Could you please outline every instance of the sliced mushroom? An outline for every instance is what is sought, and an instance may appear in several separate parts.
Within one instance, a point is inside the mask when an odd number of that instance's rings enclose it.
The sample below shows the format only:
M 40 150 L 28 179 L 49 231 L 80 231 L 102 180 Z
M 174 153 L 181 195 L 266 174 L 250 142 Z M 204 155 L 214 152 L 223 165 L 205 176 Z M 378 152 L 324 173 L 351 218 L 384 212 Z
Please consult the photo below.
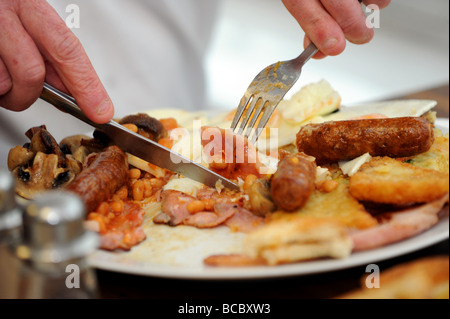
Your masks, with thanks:
M 43 191 L 63 187 L 68 184 L 74 179 L 76 174 L 72 169 L 59 167 L 59 156 L 55 154 L 46 154 L 42 152 L 38 152 L 34 158 L 32 165 L 28 167 L 24 166 L 19 166 L 14 169 L 12 173 L 16 181 L 16 191 L 18 195 L 28 199 L 33 199 L 35 196 Z
M 67 151 L 73 154 L 78 148 L 82 146 L 82 141 L 90 139 L 90 137 L 86 135 L 80 135 L 82 134 L 78 135 L 69 136 L 61 140 L 59 144 L 62 150 L 63 149 L 67 154 Z
M 31 140 L 33 136 L 39 132 L 39 131 L 43 129 L 46 130 L 46 126 L 44 125 L 40 125 L 42 126 L 34 127 L 30 128 L 26 133 L 25 131 L 25 135 Z
M 87 148 L 89 154 L 90 153 L 97 153 L 102 151 L 107 147 L 111 145 L 112 145 L 112 143 L 110 139 L 106 134 L 99 130 L 95 130 L 93 133 L 93 138 L 88 139 L 84 139 L 81 141 L 81 145 Z
M 126 116 L 119 121 L 119 124 L 135 124 L 138 128 L 138 133 L 154 141 L 157 141 L 167 135 L 167 133 L 164 127 L 160 121 L 144 113 L 138 113 L 138 114 Z
M 59 166 L 65 166 L 65 158 L 64 154 L 59 145 L 52 135 L 47 131 L 44 125 L 43 126 L 37 127 L 32 128 L 26 132 L 26 136 L 30 138 L 31 142 L 30 143 L 30 151 L 36 154 L 36 153 L 41 152 L 47 154 L 54 154 L 58 156 L 58 162 Z
M 77 175 L 82 171 L 83 167 L 83 165 L 81 161 L 77 160 L 78 159 L 74 156 L 69 154 L 67 155 L 66 156 L 66 167 L 67 169 L 72 171 Z
M 27 165 L 31 162 L 35 155 L 35 153 L 31 151 L 24 147 L 18 146 L 16 146 L 9 151 L 8 158 L 8 169 L 11 171 L 15 169 L 16 167 L 21 166 Z
M 51 134 L 46 130 L 45 125 L 40 127 L 36 127 L 29 130 L 25 135 L 30 138 L 31 142 L 31 150 L 37 152 L 39 151 L 47 154 L 51 154 L 62 155 L 62 152 L 57 142 Z
M 70 146 L 61 147 L 43 125 L 39 127 L 34 127 L 26 132 L 26 136 L 30 139 L 30 143 L 25 147 L 17 146 L 10 150 L 8 157 L 8 167 L 15 178 L 17 194 L 25 198 L 30 199 L 34 198 L 36 194 L 47 190 L 64 187 L 70 183 L 82 170 L 83 166 L 71 152 Z M 72 141 L 74 149 L 77 143 L 74 138 Z M 88 155 L 78 154 L 83 159 Z
M 83 141 L 90 140 L 91 138 L 85 135 L 76 135 L 64 138 L 60 143 L 60 146 L 64 153 L 72 155 L 74 159 L 81 163 L 83 163 L 85 159 L 91 152 L 84 144 L 83 146 Z
M 269 182 L 264 179 L 257 179 L 250 187 L 248 191 L 249 201 L 251 207 L 251 211 L 256 215 L 261 216 L 265 216 L 276 210 L 276 207 L 271 198 Z

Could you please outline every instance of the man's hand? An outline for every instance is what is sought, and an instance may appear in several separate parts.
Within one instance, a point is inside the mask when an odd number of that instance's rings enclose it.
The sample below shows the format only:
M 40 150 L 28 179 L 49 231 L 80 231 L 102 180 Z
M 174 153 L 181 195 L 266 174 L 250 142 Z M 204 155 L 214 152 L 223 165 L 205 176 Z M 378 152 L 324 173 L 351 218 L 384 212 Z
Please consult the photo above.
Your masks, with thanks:
M 112 118 L 114 111 L 112 103 L 106 91 L 98 77 L 78 38 L 74 35 L 57 13 L 45 0 L 0 0 L 0 106 L 16 111 L 21 111 L 27 108 L 37 100 L 42 92 L 44 80 L 55 87 L 73 96 L 84 113 L 93 121 L 99 123 L 104 123 Z
M 357 44 L 362 44 L 367 43 L 373 38 L 374 34 L 373 29 L 366 26 L 366 17 L 363 12 L 360 3 L 356 0 L 282 0 L 285 6 L 298 22 L 306 34 L 305 41 L 305 46 L 312 42 L 319 48 L 320 52 L 316 54 L 315 58 L 322 58 L 329 55 L 338 55 L 344 51 L 346 44 L 346 39 L 351 42 Z M 389 5 L 390 0 L 364 0 L 363 3 L 367 5 L 374 4 L 381 9 Z

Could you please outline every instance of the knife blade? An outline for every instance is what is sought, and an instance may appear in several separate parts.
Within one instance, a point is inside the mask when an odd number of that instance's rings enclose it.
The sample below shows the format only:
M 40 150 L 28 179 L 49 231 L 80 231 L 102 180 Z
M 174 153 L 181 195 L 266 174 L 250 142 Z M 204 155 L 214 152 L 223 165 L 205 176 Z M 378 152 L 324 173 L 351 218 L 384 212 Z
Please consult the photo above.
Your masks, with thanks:
M 99 124 L 92 121 L 83 113 L 76 103 L 74 98 L 60 91 L 45 82 L 40 98 L 52 105 L 61 111 L 69 114 L 101 131 L 105 134 L 119 147 L 124 151 L 155 165 L 159 167 L 164 168 L 204 184 L 210 187 L 215 187 L 217 182 L 221 182 L 223 186 L 232 190 L 239 190 L 239 187 L 231 181 L 195 162 L 153 141 L 131 131 L 116 122 L 112 120 L 104 124 Z

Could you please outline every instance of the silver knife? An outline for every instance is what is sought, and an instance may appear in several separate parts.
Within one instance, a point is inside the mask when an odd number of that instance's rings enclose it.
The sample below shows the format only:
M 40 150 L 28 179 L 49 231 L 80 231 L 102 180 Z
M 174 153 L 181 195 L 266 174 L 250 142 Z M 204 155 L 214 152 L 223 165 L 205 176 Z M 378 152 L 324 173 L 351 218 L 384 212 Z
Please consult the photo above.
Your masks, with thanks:
M 45 82 L 40 98 L 62 111 L 71 115 L 103 132 L 118 146 L 124 151 L 155 165 L 159 167 L 164 168 L 204 184 L 211 187 L 215 187 L 217 182 L 221 181 L 223 186 L 232 190 L 239 190 L 239 188 L 235 183 L 175 152 L 153 141 L 131 131 L 116 122 L 112 120 L 105 124 L 98 124 L 88 119 L 77 105 L 74 98 L 60 91 Z

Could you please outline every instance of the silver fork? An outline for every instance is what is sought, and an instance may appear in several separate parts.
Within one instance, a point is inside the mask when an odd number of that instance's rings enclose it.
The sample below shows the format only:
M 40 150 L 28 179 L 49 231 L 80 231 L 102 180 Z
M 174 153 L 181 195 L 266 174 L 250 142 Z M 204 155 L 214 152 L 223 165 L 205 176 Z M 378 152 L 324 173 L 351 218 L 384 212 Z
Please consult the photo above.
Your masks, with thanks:
M 298 57 L 292 60 L 282 62 L 278 62 L 267 67 L 258 74 L 251 83 L 241 100 L 238 108 L 231 125 L 233 131 L 241 134 L 245 131 L 244 135 L 254 144 L 262 132 L 278 104 L 297 81 L 301 73 L 302 68 L 305 63 L 318 52 L 317 48 L 312 42 Z

